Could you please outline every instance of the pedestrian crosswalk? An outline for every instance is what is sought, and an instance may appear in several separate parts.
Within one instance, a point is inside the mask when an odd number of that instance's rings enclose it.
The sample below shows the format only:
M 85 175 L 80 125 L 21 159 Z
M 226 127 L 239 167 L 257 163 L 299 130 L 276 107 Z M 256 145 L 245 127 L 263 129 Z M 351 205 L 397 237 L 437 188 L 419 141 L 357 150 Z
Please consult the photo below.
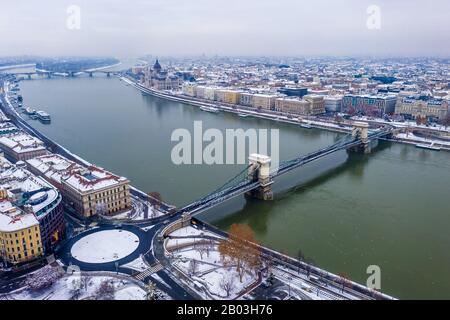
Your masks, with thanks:
M 136 279 L 142 281 L 149 276 L 163 269 L 163 266 L 159 263 L 156 264 L 143 271 L 139 273 L 134 276 Z

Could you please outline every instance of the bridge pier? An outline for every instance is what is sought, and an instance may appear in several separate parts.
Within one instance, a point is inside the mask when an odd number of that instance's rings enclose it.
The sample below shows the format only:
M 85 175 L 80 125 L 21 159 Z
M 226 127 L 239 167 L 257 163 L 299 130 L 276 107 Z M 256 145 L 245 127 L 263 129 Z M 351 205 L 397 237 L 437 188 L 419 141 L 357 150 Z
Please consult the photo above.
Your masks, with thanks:
M 249 157 L 250 166 L 248 172 L 249 179 L 253 181 L 259 181 L 260 185 L 259 187 L 253 190 L 249 191 L 246 195 L 247 196 L 255 198 L 262 200 L 273 200 L 273 194 L 271 186 L 273 182 L 270 175 L 270 168 L 271 158 L 267 156 L 258 154 L 251 154 Z
M 110 77 L 110 72 L 107 72 L 107 77 Z
M 93 72 L 89 72 L 89 77 L 93 77 Z
M 370 142 L 368 138 L 368 132 L 369 124 L 364 122 L 354 122 L 352 132 L 352 137 L 361 139 L 362 143 L 360 145 L 350 148 L 349 151 L 354 152 L 367 154 L 371 153 L 371 147 Z
M 31 80 L 32 76 L 31 74 L 28 74 L 28 80 Z

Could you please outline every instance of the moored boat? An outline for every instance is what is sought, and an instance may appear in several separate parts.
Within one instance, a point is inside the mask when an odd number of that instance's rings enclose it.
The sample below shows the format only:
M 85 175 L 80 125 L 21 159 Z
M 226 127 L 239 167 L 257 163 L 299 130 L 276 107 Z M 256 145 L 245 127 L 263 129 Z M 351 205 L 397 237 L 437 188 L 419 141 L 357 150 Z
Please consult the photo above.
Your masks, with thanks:
M 26 107 L 25 109 L 25 113 L 30 116 L 33 115 L 37 114 L 36 113 L 36 110 L 33 109 L 29 107 Z
M 43 122 L 50 122 L 51 120 L 50 116 L 47 112 L 43 111 L 37 111 L 36 114 L 39 120 Z
M 434 142 L 430 144 L 422 143 L 424 144 L 416 144 L 415 146 L 418 148 L 431 150 L 435 151 L 439 151 L 442 149 L 439 147 L 435 146 L 435 143 Z
M 218 108 L 212 107 L 203 106 L 199 108 L 202 110 L 208 112 L 214 113 L 218 113 L 220 110 Z

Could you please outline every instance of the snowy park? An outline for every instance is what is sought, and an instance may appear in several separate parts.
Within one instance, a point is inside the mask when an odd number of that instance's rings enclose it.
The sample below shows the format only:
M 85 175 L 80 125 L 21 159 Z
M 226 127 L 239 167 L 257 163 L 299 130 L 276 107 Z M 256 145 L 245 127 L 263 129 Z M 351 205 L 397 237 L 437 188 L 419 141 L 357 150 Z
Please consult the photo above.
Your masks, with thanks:
M 190 226 L 173 231 L 166 243 L 166 247 L 169 252 L 173 264 L 182 274 L 191 279 L 191 284 L 198 290 L 201 295 L 208 294 L 205 298 L 214 299 L 234 299 L 239 297 L 246 289 L 258 282 L 258 276 L 254 269 L 250 266 L 242 264 L 239 269 L 236 262 L 226 258 L 219 251 L 220 238 L 213 239 L 213 234 L 199 230 Z
M 45 270 L 48 279 L 41 279 L 46 277 L 36 276 L 40 278 L 38 285 L 32 275 L 28 277 L 26 286 L 15 291 L 1 298 L 9 300 L 146 300 L 147 292 L 142 287 L 124 277 L 117 277 L 84 273 L 71 275 L 61 274 L 51 279 L 48 275 L 53 273 Z
M 106 230 L 92 233 L 83 237 L 74 244 L 71 249 L 71 253 L 72 257 L 82 262 L 91 263 L 101 263 L 117 261 L 133 253 L 139 247 L 139 240 L 138 236 L 131 232 L 123 230 L 118 230 Z

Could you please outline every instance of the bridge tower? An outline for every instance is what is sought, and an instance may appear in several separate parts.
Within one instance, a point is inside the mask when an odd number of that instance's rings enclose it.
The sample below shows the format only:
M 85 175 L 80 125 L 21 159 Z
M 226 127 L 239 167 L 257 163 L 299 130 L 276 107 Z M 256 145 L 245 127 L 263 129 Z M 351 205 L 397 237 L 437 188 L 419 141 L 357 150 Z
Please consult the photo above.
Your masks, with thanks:
M 249 179 L 253 181 L 259 181 L 260 185 L 259 187 L 247 193 L 247 196 L 253 197 L 262 200 L 273 200 L 273 194 L 271 186 L 273 182 L 270 175 L 270 168 L 271 158 L 267 156 L 258 154 L 250 154 L 249 159 L 250 166 L 248 172 Z
M 350 148 L 350 151 L 364 153 L 370 153 L 371 149 L 370 142 L 368 138 L 368 134 L 369 124 L 364 122 L 355 122 L 353 123 L 352 136 L 354 138 L 361 139 L 362 143 L 359 145 L 355 147 Z

